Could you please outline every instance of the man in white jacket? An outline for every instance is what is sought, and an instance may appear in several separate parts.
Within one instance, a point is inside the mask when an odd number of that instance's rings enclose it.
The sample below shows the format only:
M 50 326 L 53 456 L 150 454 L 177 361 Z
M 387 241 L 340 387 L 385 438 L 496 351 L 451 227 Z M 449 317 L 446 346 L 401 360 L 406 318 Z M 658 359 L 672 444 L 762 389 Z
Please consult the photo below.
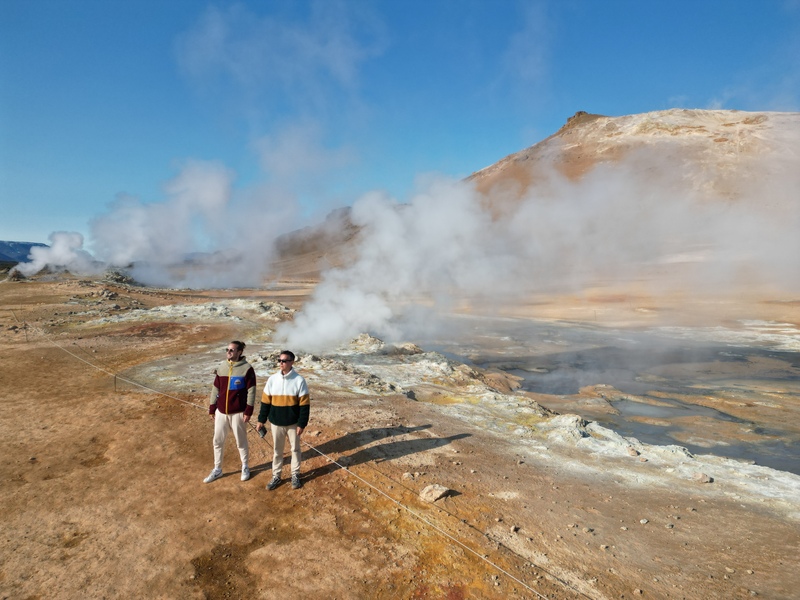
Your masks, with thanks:
M 269 377 L 262 395 L 257 427 L 259 431 L 263 429 L 267 420 L 270 420 L 274 451 L 272 467 L 273 476 L 266 488 L 273 491 L 281 482 L 281 472 L 283 467 L 285 442 L 289 439 L 291 450 L 291 477 L 293 490 L 303 486 L 300 478 L 301 456 L 300 437 L 308 423 L 310 411 L 310 397 L 305 379 L 292 368 L 296 356 L 290 351 L 285 350 L 280 353 L 279 362 L 280 371 Z

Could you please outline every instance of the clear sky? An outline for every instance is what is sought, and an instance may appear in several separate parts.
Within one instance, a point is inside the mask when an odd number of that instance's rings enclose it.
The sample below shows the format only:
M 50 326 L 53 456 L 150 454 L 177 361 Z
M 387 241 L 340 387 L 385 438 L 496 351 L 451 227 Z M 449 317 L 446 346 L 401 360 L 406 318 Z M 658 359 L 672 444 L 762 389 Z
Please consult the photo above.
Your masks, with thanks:
M 45 242 L 52 231 L 79 231 L 92 249 L 90 222 L 124 197 L 144 205 L 161 204 L 181 186 L 180 174 L 193 164 L 214 165 L 233 181 L 234 197 L 228 210 L 235 215 L 237 199 L 273 195 L 296 206 L 292 217 L 275 225 L 286 228 L 352 202 L 370 190 L 381 189 L 401 201 L 413 193 L 418 176 L 435 171 L 459 179 L 551 135 L 577 110 L 615 116 L 681 107 L 800 111 L 800 0 L 504 0 L 286 1 L 202 2 L 194 0 L 0 0 L 0 240 Z

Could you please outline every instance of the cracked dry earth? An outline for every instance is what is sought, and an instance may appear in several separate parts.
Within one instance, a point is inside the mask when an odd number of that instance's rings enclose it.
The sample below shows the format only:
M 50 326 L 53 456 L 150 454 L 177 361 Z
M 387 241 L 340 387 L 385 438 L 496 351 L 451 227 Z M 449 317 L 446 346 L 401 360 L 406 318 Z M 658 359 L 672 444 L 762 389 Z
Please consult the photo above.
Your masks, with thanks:
M 226 320 L 187 319 L 96 321 L 99 316 L 121 314 L 136 308 L 231 301 L 239 296 L 299 308 L 309 289 L 302 286 L 240 292 L 166 291 L 64 277 L 58 279 L 0 283 L 0 383 L 2 387 L 0 490 L 0 598 L 307 598 L 311 599 L 480 598 L 796 598 L 800 586 L 798 513 L 716 492 L 711 484 L 632 485 L 615 474 L 627 458 L 585 455 L 568 448 L 540 455 L 491 427 L 455 416 L 453 404 L 413 399 L 390 390 L 378 394 L 334 384 L 308 369 L 313 415 L 304 438 L 304 488 L 295 491 L 287 484 L 267 493 L 271 447 L 250 430 L 252 480 L 240 482 L 237 450 L 228 440 L 223 478 L 209 485 L 201 482 L 212 465 L 212 427 L 205 408 L 212 369 L 229 339 L 245 339 L 249 354 L 265 359 L 257 367 L 260 387 L 272 366 L 268 341 L 274 322 L 245 314 Z M 432 483 L 448 487 L 451 494 L 431 504 L 418 498 L 421 490 Z M 579 460 L 584 469 L 568 468 Z

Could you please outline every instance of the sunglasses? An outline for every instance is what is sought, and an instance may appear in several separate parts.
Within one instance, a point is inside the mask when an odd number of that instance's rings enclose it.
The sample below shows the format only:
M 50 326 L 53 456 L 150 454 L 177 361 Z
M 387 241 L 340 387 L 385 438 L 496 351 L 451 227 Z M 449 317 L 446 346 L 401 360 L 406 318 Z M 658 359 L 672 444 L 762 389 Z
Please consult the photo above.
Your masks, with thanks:
M 239 349 L 235 349 L 227 348 L 226 351 L 226 353 L 232 353 L 237 351 Z
M 281 363 L 288 363 L 293 362 L 292 359 L 278 359 L 278 362 Z

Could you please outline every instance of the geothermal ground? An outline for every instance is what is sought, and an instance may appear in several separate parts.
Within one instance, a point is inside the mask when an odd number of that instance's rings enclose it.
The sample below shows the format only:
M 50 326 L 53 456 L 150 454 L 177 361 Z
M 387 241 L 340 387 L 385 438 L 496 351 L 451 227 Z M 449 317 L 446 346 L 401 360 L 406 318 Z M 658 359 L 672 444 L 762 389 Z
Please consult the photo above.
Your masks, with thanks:
M 300 356 L 296 367 L 308 380 L 312 394 L 311 422 L 304 436 L 304 488 L 266 491 L 271 459 L 270 444 L 250 431 L 252 480 L 240 482 L 237 450 L 229 439 L 222 480 L 202 484 L 212 465 L 212 425 L 205 408 L 213 371 L 229 339 L 243 339 L 262 388 L 280 348 L 270 340 L 276 324 L 301 307 L 312 286 L 289 284 L 268 290 L 195 292 L 140 288 L 115 280 L 60 277 L 0 282 L 2 417 L 0 592 L 1 598 L 281 598 L 293 595 L 311 599 L 482 598 L 794 598 L 800 586 L 800 476 L 754 464 L 686 451 L 681 445 L 649 445 L 602 428 L 594 417 L 614 413 L 615 400 L 654 406 L 653 395 L 623 395 L 607 381 L 586 382 L 576 393 L 524 393 L 512 375 L 461 364 L 420 344 L 385 344 L 364 334 L 334 354 Z M 779 356 L 683 363 L 680 374 L 723 370 L 731 384 L 686 395 L 681 399 L 735 416 L 737 429 L 698 417 L 681 428 L 693 441 L 742 437 L 742 421 L 798 440 L 798 351 L 788 348 Z M 602 324 L 622 330 L 638 331 L 679 304 L 621 294 L 551 298 L 517 309 L 512 316 L 538 322 Z M 723 318 L 732 323 L 783 323 L 791 341 L 800 323 L 799 303 L 740 298 L 732 304 L 694 302 L 694 313 L 674 323 L 689 335 L 701 335 Z M 421 493 L 434 484 L 449 490 L 439 500 L 423 499 Z M 746 385 L 759 372 L 759 385 Z

